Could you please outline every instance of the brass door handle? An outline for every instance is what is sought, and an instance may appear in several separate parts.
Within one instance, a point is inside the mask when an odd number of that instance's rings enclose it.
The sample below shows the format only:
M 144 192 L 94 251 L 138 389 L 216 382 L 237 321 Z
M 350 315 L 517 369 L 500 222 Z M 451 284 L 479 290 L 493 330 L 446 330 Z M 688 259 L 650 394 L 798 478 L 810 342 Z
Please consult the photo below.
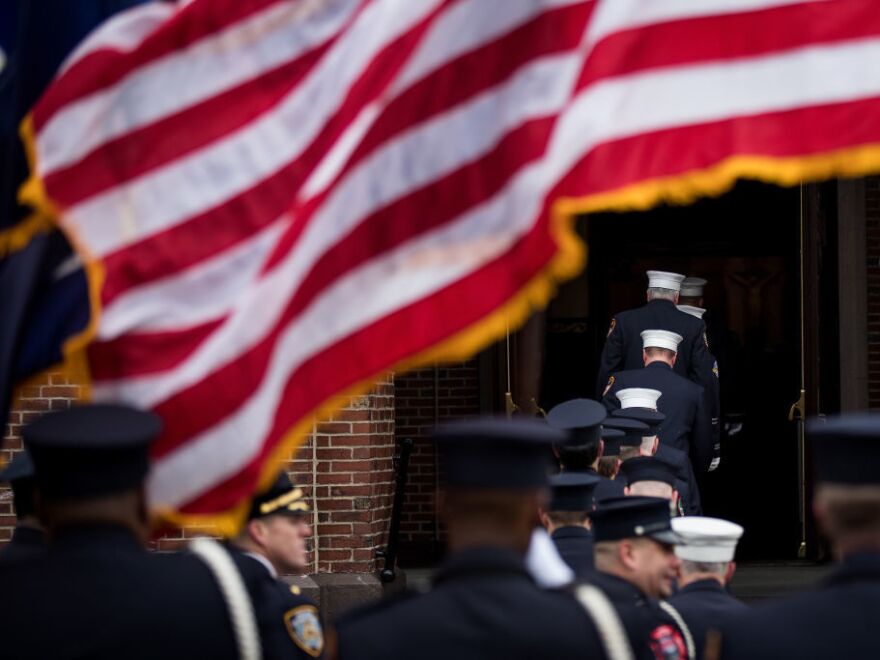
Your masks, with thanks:
M 799 397 L 797 401 L 793 403 L 789 411 L 788 417 L 788 421 L 802 421 L 806 418 L 805 403 L 805 390 L 801 389 Z

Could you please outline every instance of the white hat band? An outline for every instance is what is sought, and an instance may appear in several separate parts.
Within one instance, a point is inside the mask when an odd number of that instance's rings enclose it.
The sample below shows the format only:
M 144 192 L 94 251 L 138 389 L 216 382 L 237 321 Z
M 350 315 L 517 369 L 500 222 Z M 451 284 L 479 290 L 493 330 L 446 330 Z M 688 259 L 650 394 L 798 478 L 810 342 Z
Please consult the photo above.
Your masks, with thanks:
M 735 555 L 736 541 L 729 545 L 675 545 L 675 554 L 681 559 L 690 561 L 708 563 L 725 562 L 729 562 L 733 560 Z
M 704 292 L 704 288 L 707 283 L 707 279 L 696 277 L 687 277 L 682 282 L 680 291 L 682 296 L 689 297 L 697 297 L 702 296 Z
M 616 396 L 620 402 L 622 408 L 647 408 L 656 410 L 657 406 L 657 401 L 662 394 L 659 390 L 646 388 L 626 388 L 618 391 Z
M 659 288 L 668 289 L 676 291 L 680 291 L 681 283 L 686 276 L 676 273 L 661 271 L 649 270 L 647 272 L 649 288 Z
M 643 348 L 662 348 L 677 352 L 678 346 L 683 339 L 682 336 L 676 333 L 664 330 L 646 330 L 641 332 L 641 336 L 643 343 Z
M 677 305 L 678 310 L 701 319 L 703 316 L 706 310 L 703 308 L 687 305 Z

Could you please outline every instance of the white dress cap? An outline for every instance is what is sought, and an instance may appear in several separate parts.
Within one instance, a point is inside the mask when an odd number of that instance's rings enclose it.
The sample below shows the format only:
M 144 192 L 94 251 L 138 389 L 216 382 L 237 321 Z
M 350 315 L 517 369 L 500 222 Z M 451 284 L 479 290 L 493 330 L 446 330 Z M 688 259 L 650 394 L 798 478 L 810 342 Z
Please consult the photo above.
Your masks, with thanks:
M 640 332 L 644 349 L 651 347 L 662 348 L 677 352 L 678 346 L 683 339 L 682 336 L 676 333 L 664 330 L 651 329 Z
M 691 276 L 685 278 L 681 283 L 680 292 L 681 296 L 688 297 L 699 297 L 703 296 L 704 288 L 707 283 L 706 279 L 698 277 L 689 277 Z
M 645 408 L 657 410 L 657 401 L 662 394 L 660 390 L 645 388 L 625 388 L 616 392 L 616 396 L 620 402 L 622 408 Z
M 699 307 L 688 305 L 677 305 L 678 310 L 696 317 L 702 319 L 706 309 Z
M 686 516 L 672 519 L 672 528 L 680 540 L 675 549 L 676 554 L 680 559 L 704 563 L 729 562 L 733 560 L 737 543 L 744 531 L 743 527 L 734 523 L 722 519 L 698 516 Z
M 681 274 L 663 271 L 647 270 L 648 282 L 648 288 L 660 288 L 680 291 L 681 283 L 686 277 Z

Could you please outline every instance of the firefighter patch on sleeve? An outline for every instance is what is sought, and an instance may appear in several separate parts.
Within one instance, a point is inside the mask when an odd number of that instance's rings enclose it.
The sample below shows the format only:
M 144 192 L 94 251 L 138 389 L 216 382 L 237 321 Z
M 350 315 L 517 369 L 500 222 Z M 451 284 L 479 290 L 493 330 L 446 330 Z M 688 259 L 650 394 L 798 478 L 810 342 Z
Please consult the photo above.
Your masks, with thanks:
M 616 326 L 616 318 L 612 318 L 606 337 L 610 337 Z
M 715 360 L 713 366 L 712 371 L 715 377 L 718 378 L 719 376 L 719 370 L 717 360 Z
M 687 650 L 683 639 L 680 633 L 671 625 L 660 625 L 651 632 L 649 643 L 654 657 L 659 660 L 683 659 L 688 657 Z
M 311 605 L 302 605 L 287 611 L 284 615 L 284 622 L 289 635 L 297 646 L 312 657 L 320 656 L 324 647 L 324 639 L 321 625 L 316 608 Z
M 603 397 L 607 394 L 612 387 L 615 381 L 615 377 L 611 376 L 609 379 L 603 392 Z

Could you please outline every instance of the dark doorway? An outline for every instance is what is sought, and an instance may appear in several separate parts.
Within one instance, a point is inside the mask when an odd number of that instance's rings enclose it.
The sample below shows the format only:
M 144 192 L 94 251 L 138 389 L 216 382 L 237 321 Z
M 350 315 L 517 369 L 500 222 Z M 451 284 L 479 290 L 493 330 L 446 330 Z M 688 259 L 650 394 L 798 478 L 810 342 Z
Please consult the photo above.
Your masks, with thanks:
M 727 194 L 685 207 L 662 207 L 645 213 L 601 214 L 580 219 L 579 228 L 589 247 L 589 264 L 583 275 L 565 286 L 547 311 L 545 359 L 540 401 L 544 409 L 573 396 L 595 397 L 597 362 L 610 320 L 614 313 L 644 304 L 647 269 L 668 270 L 706 278 L 705 306 L 721 327 L 730 329 L 724 350 L 727 370 L 721 369 L 726 414 L 742 413 L 743 429 L 725 441 L 721 468 L 707 476 L 704 498 L 704 512 L 740 522 L 747 528 L 738 555 L 745 559 L 795 558 L 801 538 L 797 425 L 789 421 L 789 410 L 800 392 L 802 375 L 801 278 L 802 198 L 799 188 L 786 189 L 743 181 Z

